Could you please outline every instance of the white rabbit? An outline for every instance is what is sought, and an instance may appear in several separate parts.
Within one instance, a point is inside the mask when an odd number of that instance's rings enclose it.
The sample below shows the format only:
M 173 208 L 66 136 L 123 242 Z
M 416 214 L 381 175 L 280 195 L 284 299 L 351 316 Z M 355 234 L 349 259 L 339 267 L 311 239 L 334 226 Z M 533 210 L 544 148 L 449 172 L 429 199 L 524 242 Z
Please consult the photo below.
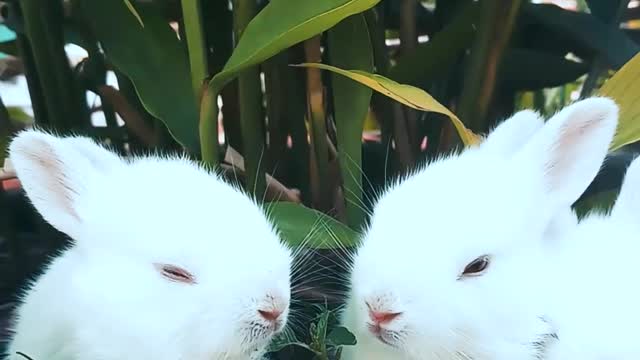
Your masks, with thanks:
M 603 161 L 617 125 L 617 107 L 613 101 L 603 98 L 593 98 L 570 105 L 555 115 L 524 144 L 515 141 L 503 152 L 490 150 L 505 144 L 500 134 L 515 133 L 494 131 L 481 145 L 434 162 L 391 187 L 379 200 L 361 246 L 354 258 L 349 299 L 343 315 L 343 324 L 357 335 L 358 345 L 344 349 L 344 360 L 449 359 L 500 360 L 541 359 L 557 338 L 556 330 L 549 316 L 551 309 L 553 267 L 545 265 L 547 253 L 559 246 L 555 240 L 576 223 L 569 206 L 579 197 L 596 175 Z M 501 126 L 515 126 L 512 118 Z
M 278 235 L 260 207 L 244 194 L 186 159 L 150 157 L 141 157 L 126 161 L 85 137 L 63 138 L 32 130 L 20 133 L 10 144 L 10 157 L 27 195 L 44 219 L 73 239 L 73 245 L 53 258 L 43 274 L 25 290 L 17 314 L 7 359 L 24 359 L 16 353 L 23 353 L 35 360 L 114 359 L 258 359 L 269 341 L 286 323 L 289 310 L 291 251 L 280 242 Z
M 557 288 L 554 293 L 566 293 L 554 300 L 555 309 L 554 320 L 558 329 L 559 342 L 550 349 L 548 360 L 574 359 L 598 360 L 613 359 L 628 360 L 640 358 L 640 345 L 637 340 L 637 327 L 640 322 L 640 288 L 637 284 L 637 263 L 640 250 L 640 157 L 629 165 L 618 197 L 610 213 L 595 211 L 587 215 L 566 238 L 550 260 L 557 265 Z

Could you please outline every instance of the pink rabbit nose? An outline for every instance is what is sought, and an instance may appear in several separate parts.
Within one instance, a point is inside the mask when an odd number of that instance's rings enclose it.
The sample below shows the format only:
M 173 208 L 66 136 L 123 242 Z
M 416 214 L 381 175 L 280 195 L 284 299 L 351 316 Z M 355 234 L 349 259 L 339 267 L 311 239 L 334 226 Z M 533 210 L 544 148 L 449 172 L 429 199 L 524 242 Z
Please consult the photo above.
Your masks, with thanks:
M 370 310 L 369 312 L 369 316 L 371 320 L 374 324 L 378 326 L 390 323 L 391 322 L 403 313 L 399 312 L 395 312 L 377 311 Z
M 258 313 L 266 320 L 270 322 L 277 322 L 279 319 L 283 311 L 282 310 L 274 309 L 271 309 L 267 310 L 258 310 Z

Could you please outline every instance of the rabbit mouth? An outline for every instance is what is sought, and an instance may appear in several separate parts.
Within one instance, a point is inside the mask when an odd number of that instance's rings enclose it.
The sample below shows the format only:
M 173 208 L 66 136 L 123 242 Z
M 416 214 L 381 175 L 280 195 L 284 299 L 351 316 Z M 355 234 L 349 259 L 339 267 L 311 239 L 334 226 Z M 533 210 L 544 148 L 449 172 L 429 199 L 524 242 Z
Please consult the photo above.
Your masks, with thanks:
M 371 333 L 376 339 L 384 344 L 393 348 L 399 348 L 400 338 L 401 340 L 401 334 L 398 332 L 386 329 L 377 328 L 376 330 L 370 329 Z

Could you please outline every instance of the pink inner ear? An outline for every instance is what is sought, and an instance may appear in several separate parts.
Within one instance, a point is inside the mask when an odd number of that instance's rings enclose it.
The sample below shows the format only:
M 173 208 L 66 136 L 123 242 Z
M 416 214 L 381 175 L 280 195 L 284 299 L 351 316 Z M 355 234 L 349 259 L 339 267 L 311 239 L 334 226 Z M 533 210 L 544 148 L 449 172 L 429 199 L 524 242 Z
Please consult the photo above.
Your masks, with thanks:
M 589 133 L 595 131 L 597 127 L 602 126 L 602 121 L 606 114 L 581 114 L 582 111 L 576 110 L 568 116 L 584 119 L 585 117 L 589 120 L 576 123 L 569 122 L 563 125 L 559 136 L 553 145 L 552 152 L 552 156 L 547 163 L 545 168 L 545 172 L 548 176 L 549 185 L 553 190 L 562 185 L 566 180 L 567 173 L 580 154 L 575 154 L 576 150 L 580 149 L 579 143 L 585 141 L 585 133 Z
M 46 176 L 35 174 L 29 174 L 41 177 L 36 181 L 41 181 L 46 182 L 46 188 L 58 199 L 58 203 L 63 206 L 67 213 L 77 220 L 82 221 L 73 206 L 73 196 L 77 195 L 74 189 L 69 182 L 69 178 L 66 176 L 63 164 L 57 156 L 55 150 L 46 141 L 36 140 L 41 143 L 36 148 L 40 151 L 34 152 L 26 148 L 23 152 L 25 156 L 38 165 Z

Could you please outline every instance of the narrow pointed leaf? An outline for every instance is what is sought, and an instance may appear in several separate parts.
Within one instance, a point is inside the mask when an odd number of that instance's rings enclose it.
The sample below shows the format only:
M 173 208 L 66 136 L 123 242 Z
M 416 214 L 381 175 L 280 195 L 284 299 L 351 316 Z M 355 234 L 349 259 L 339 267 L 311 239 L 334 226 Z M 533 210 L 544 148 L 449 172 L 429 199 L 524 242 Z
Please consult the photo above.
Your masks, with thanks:
M 309 67 L 313 67 L 331 71 L 340 74 L 369 87 L 376 91 L 412 108 L 424 111 L 435 112 L 449 116 L 461 139 L 465 145 L 474 145 L 480 142 L 480 137 L 465 127 L 461 120 L 447 108 L 441 104 L 426 92 L 420 89 L 409 85 L 401 84 L 380 75 L 368 73 L 363 71 L 355 70 L 345 70 L 325 64 L 315 63 L 304 63 L 295 66 Z
M 218 90 L 235 77 L 239 71 L 263 61 L 281 51 L 295 44 L 308 39 L 332 27 L 347 17 L 364 11 L 376 5 L 380 0 L 342 0 L 300 1 L 273 0 L 249 23 L 235 50 L 222 71 L 211 80 L 210 86 Z
M 627 63 L 611 78 L 606 82 L 599 91 L 600 95 L 609 97 L 616 101 L 620 108 L 618 129 L 611 145 L 611 151 L 621 148 L 623 146 L 640 140 L 640 54 L 637 54 Z
M 144 27 L 144 24 L 140 15 L 137 11 L 134 6 L 131 2 L 130 0 L 123 0 L 125 4 L 131 13 L 135 16 L 139 23 L 141 27 Z

